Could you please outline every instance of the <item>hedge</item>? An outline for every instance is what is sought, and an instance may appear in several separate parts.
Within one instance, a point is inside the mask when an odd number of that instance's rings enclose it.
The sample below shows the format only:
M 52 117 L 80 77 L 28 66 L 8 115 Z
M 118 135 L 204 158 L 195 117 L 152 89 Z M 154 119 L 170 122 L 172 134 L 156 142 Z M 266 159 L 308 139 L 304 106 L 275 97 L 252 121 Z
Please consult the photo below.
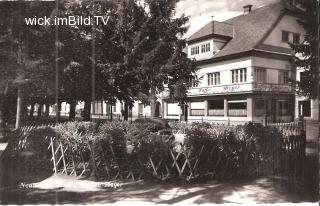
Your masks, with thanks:
M 90 163 L 89 171 L 84 174 L 90 176 L 94 175 L 98 178 L 120 178 L 133 177 L 159 179 L 165 180 L 180 179 L 187 180 L 205 178 L 224 180 L 232 178 L 252 178 L 264 175 L 272 174 L 277 170 L 281 133 L 276 129 L 250 123 L 242 126 L 227 126 L 204 123 L 184 124 L 180 125 L 176 124 L 173 128 L 164 128 L 156 122 L 147 121 L 130 123 L 122 121 L 114 121 L 103 123 L 75 122 L 65 123 L 50 127 L 42 127 L 34 129 L 27 134 L 16 133 L 10 144 L 10 155 L 17 157 L 10 160 L 19 162 L 21 158 L 20 151 L 32 150 L 35 158 L 32 166 L 36 168 L 42 167 L 47 168 L 50 163 L 50 155 L 48 155 L 48 140 L 44 137 L 55 137 L 55 141 L 59 141 L 72 152 L 72 157 Z M 184 131 L 185 137 L 184 142 L 176 142 L 174 134 Z M 23 137 L 26 143 L 23 148 L 19 148 L 19 142 Z M 68 162 L 71 156 L 69 152 L 66 156 Z

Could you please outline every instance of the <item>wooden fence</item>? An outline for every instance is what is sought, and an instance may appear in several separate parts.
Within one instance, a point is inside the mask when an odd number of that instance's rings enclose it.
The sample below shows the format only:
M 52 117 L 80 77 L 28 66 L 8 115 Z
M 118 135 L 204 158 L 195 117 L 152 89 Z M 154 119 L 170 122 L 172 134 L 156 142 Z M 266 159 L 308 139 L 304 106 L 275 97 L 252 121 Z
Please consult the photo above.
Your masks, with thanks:
M 238 174 L 227 172 L 239 169 L 235 163 L 232 154 L 236 149 L 231 147 L 224 154 L 220 149 L 214 145 L 201 145 L 197 148 L 188 148 L 183 144 L 179 143 L 172 149 L 155 151 L 144 156 L 139 155 L 134 146 L 127 146 L 127 148 L 120 148 L 101 142 L 92 142 L 88 137 L 84 145 L 86 145 L 83 149 L 73 148 L 70 144 L 62 142 L 57 138 L 53 137 L 46 137 L 48 148 L 51 154 L 51 159 L 54 173 L 62 173 L 67 175 L 84 176 L 92 175 L 109 179 L 136 180 L 152 176 L 163 180 L 175 177 L 188 180 L 202 176 L 217 178 L 231 178 Z M 289 123 L 283 123 L 268 125 L 277 128 L 282 132 L 280 151 L 271 141 L 267 148 L 264 148 L 266 152 L 258 163 L 253 161 L 249 164 L 257 164 L 253 174 L 257 176 L 278 174 L 290 177 L 295 180 L 303 176 L 304 172 L 305 151 L 306 135 L 304 125 L 298 122 Z M 38 126 L 27 126 L 19 129 L 20 136 L 18 149 L 22 149 L 27 140 L 27 133 L 34 129 L 38 128 Z M 245 160 L 250 157 L 244 157 Z M 245 166 L 242 170 L 246 170 Z

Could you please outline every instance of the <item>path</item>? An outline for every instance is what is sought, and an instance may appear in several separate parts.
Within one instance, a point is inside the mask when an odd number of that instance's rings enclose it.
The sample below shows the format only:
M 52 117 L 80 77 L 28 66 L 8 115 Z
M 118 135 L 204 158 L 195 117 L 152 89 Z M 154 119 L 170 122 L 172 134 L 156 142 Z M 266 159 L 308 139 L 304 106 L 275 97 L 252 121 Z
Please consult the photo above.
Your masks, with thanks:
M 285 190 L 281 185 L 279 179 L 269 178 L 264 178 L 253 181 L 221 183 L 214 181 L 201 184 L 191 184 L 185 185 L 169 183 L 159 183 L 142 181 L 129 184 L 117 189 L 103 189 L 92 182 L 90 183 L 86 180 L 79 180 L 74 177 L 70 177 L 56 175 L 42 182 L 35 184 L 33 189 L 14 189 L 10 190 L 6 189 L 4 204 L 83 204 L 96 204 L 115 203 L 120 205 L 135 204 L 139 205 L 154 204 L 173 204 L 180 205 L 210 203 L 241 203 L 245 204 L 254 203 L 273 203 L 310 201 L 300 194 Z

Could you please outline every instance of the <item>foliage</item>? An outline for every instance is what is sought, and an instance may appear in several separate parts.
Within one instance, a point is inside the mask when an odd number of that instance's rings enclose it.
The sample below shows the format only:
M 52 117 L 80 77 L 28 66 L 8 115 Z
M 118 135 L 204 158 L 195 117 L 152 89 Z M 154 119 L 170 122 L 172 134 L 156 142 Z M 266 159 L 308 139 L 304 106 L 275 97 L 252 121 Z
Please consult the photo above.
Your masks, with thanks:
M 36 151 L 37 157 L 47 153 L 47 146 L 49 142 L 43 138 L 56 136 L 55 140 L 72 149 L 74 157 L 89 163 L 91 174 L 100 177 L 113 177 L 124 171 L 134 171 L 142 174 L 146 177 L 165 179 L 171 178 L 175 179 L 179 177 L 185 180 L 196 179 L 204 177 L 222 180 L 233 178 L 252 178 L 262 175 L 267 175 L 277 170 L 282 134 L 275 128 L 250 123 L 240 126 L 229 126 L 200 123 L 189 124 L 185 131 L 185 139 L 183 143 L 176 141 L 171 129 L 158 129 L 153 123 L 137 122 L 131 124 L 127 122 L 116 121 L 98 124 L 92 123 L 75 122 L 60 124 L 53 127 L 41 127 L 25 134 L 10 144 L 10 150 L 15 151 L 20 141 L 26 137 L 26 146 L 29 150 Z M 269 169 L 264 172 L 258 168 L 262 166 Z M 153 170 L 157 168 L 157 176 Z M 23 133 L 16 133 L 17 137 Z M 183 170 L 183 175 L 179 173 Z
M 300 81 L 296 82 L 298 86 L 298 92 L 303 95 L 308 97 L 313 98 L 317 97 L 317 90 L 318 84 L 317 80 L 316 75 L 318 75 L 317 61 L 318 49 L 318 44 L 317 34 L 318 32 L 317 13 L 319 9 L 318 1 L 314 0 L 305 0 L 301 1 L 297 1 L 298 3 L 294 11 L 299 15 L 298 23 L 305 29 L 306 33 L 303 38 L 302 42 L 298 44 L 290 44 L 291 47 L 296 55 L 294 58 L 295 65 L 305 70 L 303 78 Z

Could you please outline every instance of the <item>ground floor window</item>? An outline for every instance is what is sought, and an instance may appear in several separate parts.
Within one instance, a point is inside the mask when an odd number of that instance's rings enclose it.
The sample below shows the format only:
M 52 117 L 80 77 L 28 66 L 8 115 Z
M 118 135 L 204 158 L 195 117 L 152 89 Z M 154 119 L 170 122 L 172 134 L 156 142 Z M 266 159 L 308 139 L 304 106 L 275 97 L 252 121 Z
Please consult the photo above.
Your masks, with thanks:
M 286 116 L 290 115 L 290 105 L 289 101 L 285 100 L 279 100 L 278 103 L 278 112 L 279 116 Z
M 228 101 L 228 115 L 230 116 L 239 117 L 243 117 L 247 116 L 247 101 L 245 100 L 232 100 Z
M 204 116 L 205 112 L 205 106 L 204 102 L 191 102 L 190 105 L 190 115 L 193 116 Z
M 259 100 L 256 100 L 255 103 L 255 115 L 257 116 L 261 116 L 265 115 L 266 111 L 265 113 L 265 100 L 261 100 L 263 99 Z
M 180 112 L 180 108 L 178 104 L 179 103 L 167 103 L 167 116 L 179 116 Z
M 301 115 L 305 117 L 311 117 L 311 101 L 309 100 L 305 100 L 307 101 L 299 101 L 298 104 L 299 111 L 299 115 Z
M 208 101 L 208 115 L 211 116 L 224 116 L 224 100 L 212 100 Z

